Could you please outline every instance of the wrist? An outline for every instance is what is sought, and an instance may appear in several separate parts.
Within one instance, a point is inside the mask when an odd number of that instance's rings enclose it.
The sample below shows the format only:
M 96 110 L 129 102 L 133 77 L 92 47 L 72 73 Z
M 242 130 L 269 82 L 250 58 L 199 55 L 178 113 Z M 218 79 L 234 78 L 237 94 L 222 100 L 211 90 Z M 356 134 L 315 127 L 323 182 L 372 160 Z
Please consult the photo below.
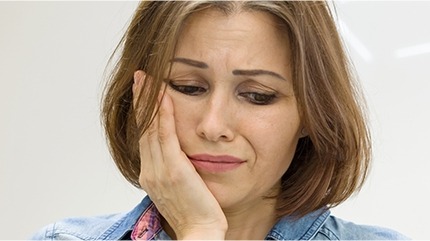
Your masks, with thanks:
M 214 229 L 210 230 L 199 230 L 187 232 L 187 233 L 182 235 L 178 235 L 177 239 L 180 240 L 224 240 L 225 238 L 225 231 L 217 230 L 212 230 Z
M 218 226 L 214 228 L 205 227 L 205 228 L 202 227 L 185 230 L 183 230 L 178 234 L 177 235 L 177 239 L 180 240 L 224 240 L 226 235 L 227 227 L 222 227 Z

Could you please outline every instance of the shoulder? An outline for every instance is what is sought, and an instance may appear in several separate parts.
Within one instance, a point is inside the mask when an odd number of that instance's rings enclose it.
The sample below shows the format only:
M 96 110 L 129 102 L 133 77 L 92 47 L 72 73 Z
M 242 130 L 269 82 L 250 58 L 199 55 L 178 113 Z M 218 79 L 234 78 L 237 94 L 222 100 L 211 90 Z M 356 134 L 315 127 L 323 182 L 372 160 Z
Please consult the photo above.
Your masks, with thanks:
M 131 230 L 142 213 L 152 201 L 146 196 L 134 209 L 127 213 L 114 214 L 92 217 L 72 218 L 68 218 L 46 226 L 40 230 L 31 237 L 32 240 L 77 240 L 75 239 L 84 240 L 118 240 L 127 232 Z
M 100 239 L 100 236 L 111 228 L 116 223 L 121 220 L 124 216 L 124 214 L 114 214 L 112 215 L 108 215 L 93 217 L 68 218 L 51 224 L 46 226 L 33 235 L 30 239 L 37 240 L 63 240 L 72 239 L 89 240 Z
M 355 224 L 355 223 L 343 220 L 334 216 L 330 216 L 326 221 L 321 227 L 317 234 L 314 238 L 319 240 L 323 239 L 336 240 L 355 240 L 359 239 L 364 240 L 408 240 L 409 238 L 393 230 L 386 228 L 376 226 L 364 225 Z

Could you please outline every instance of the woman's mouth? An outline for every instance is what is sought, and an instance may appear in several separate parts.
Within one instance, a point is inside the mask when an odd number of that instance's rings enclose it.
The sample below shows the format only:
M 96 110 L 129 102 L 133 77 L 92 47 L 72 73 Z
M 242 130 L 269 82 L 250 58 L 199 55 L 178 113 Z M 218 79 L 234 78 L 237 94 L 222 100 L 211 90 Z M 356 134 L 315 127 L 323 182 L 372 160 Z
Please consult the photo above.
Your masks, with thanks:
M 189 156 L 189 158 L 192 163 L 197 170 L 206 172 L 215 173 L 225 172 L 230 171 L 237 168 L 242 164 L 247 162 L 237 157 L 226 155 L 217 155 L 217 156 L 206 154 L 197 154 Z

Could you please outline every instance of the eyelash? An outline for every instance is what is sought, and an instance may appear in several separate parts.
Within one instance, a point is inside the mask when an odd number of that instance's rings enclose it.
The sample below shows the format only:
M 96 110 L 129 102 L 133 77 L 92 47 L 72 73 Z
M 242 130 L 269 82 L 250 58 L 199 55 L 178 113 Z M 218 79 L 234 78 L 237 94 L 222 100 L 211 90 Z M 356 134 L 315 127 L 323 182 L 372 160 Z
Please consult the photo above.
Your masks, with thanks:
M 268 94 L 256 92 L 242 92 L 238 95 L 244 98 L 249 102 L 256 105 L 268 105 L 274 102 L 277 97 L 277 95 L 273 93 Z M 169 85 L 173 90 L 180 92 L 178 93 L 180 93 L 191 96 L 197 96 L 206 92 L 207 90 L 203 87 L 196 86 L 190 85 L 177 85 L 171 82 L 170 80 Z
M 186 95 L 192 96 L 196 96 L 200 94 L 202 94 L 206 92 L 206 90 L 205 88 L 191 85 L 177 85 L 172 83 L 172 81 L 170 81 L 169 84 L 170 87 L 174 90 Z
M 266 94 L 255 92 L 244 92 L 239 94 L 239 96 L 241 96 L 245 98 L 250 102 L 253 104 L 258 105 L 268 105 L 272 103 L 273 103 L 277 96 L 274 94 Z

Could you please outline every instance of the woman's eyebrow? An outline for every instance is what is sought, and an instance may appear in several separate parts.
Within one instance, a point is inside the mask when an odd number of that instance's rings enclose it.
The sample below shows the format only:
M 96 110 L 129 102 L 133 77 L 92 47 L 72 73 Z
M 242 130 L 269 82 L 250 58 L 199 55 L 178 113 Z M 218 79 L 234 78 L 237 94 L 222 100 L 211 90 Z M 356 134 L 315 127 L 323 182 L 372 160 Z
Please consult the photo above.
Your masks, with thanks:
M 232 74 L 235 75 L 255 76 L 260 75 L 268 75 L 273 76 L 282 80 L 287 80 L 279 74 L 275 72 L 267 70 L 258 69 L 244 70 L 238 69 L 232 71 Z M 195 67 L 205 69 L 206 69 L 210 66 L 204 62 L 191 59 L 179 57 L 176 57 L 171 60 L 172 63 L 177 62 L 181 63 Z
M 201 68 L 205 69 L 209 67 L 208 66 L 206 63 L 199 61 L 186 58 L 176 57 L 171 60 L 172 64 L 174 62 L 178 62 L 186 64 L 194 67 Z
M 268 75 L 273 76 L 282 80 L 286 80 L 285 81 L 287 80 L 279 74 L 275 72 L 267 70 L 257 69 L 253 69 L 251 70 L 234 70 L 232 71 L 233 75 L 240 75 L 251 76 L 264 75 Z

